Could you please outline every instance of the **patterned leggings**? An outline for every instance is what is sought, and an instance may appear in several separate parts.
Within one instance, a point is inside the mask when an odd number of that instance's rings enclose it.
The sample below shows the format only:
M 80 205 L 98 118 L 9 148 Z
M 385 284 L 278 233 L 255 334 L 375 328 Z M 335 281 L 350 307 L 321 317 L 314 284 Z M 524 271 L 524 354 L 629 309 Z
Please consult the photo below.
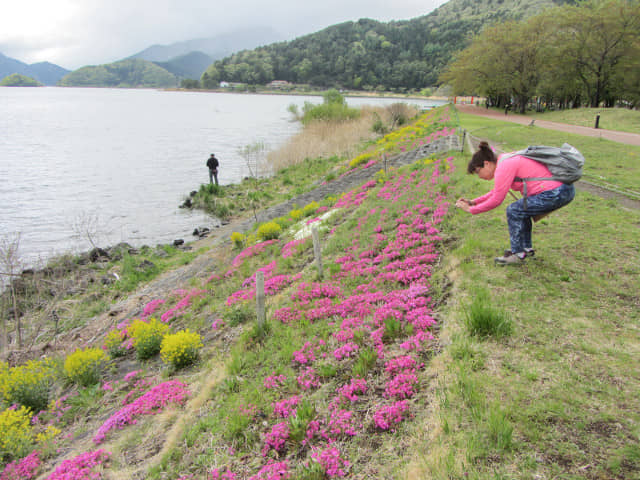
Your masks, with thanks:
M 532 248 L 532 217 L 537 215 L 551 212 L 564 206 L 571 202 L 575 195 L 575 186 L 564 184 L 559 187 L 528 197 L 526 209 L 524 207 L 524 199 L 520 199 L 508 206 L 506 210 L 512 252 L 519 253 Z

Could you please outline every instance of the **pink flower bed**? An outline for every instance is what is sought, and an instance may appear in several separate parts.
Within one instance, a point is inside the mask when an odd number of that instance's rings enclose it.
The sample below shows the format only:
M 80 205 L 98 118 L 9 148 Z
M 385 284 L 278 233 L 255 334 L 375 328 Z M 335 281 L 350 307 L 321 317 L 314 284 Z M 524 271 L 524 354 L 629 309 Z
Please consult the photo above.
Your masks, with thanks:
M 94 443 L 99 444 L 103 442 L 107 433 L 113 429 L 121 429 L 130 424 L 136 424 L 138 416 L 153 414 L 157 413 L 171 403 L 179 404 L 183 404 L 190 394 L 186 385 L 178 381 L 174 380 L 165 382 L 154 387 L 144 394 L 132 402 L 126 405 L 120 410 L 114 414 L 99 428 L 98 432 L 93 438 Z

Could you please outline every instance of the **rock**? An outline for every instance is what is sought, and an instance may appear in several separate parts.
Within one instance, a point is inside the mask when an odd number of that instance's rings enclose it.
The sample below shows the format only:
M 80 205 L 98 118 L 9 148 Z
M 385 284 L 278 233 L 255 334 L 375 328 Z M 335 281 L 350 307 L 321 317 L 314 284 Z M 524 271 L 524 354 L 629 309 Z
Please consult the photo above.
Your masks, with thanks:
M 139 271 L 147 271 L 152 269 L 156 267 L 154 263 L 148 260 L 145 260 L 138 265 L 137 265 L 136 269 Z
M 104 250 L 98 247 L 95 248 L 89 252 L 89 259 L 94 263 L 100 260 L 104 261 L 105 260 L 109 260 L 110 258 L 109 254 Z
M 116 282 L 117 278 L 114 274 L 107 274 L 103 276 L 102 276 L 100 280 L 103 285 L 110 285 Z
M 164 248 L 160 247 L 159 247 L 154 251 L 154 255 L 160 257 L 160 258 L 164 258 L 168 256 L 168 254 Z
M 185 199 L 185 200 L 183 203 L 179 208 L 192 208 L 193 205 L 192 204 L 191 199 L 187 198 L 189 199 Z
M 184 240 L 182 239 L 177 239 L 173 241 L 173 245 L 175 246 L 179 246 L 184 244 Z
M 195 195 L 197 194 L 197 191 L 193 190 L 195 191 L 191 191 L 190 193 L 190 197 L 192 198 L 196 196 Z

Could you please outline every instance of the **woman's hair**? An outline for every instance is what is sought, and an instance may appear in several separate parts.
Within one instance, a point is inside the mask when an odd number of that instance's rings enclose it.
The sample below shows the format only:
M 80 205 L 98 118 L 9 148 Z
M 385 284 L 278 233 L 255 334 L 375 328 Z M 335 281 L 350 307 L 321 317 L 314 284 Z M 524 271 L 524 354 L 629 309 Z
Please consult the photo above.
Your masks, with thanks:
M 492 163 L 497 163 L 497 159 L 494 153 L 486 141 L 482 141 L 479 145 L 479 149 L 473 155 L 468 165 L 467 172 L 471 174 L 475 173 L 476 168 L 480 168 L 484 166 L 484 162 L 488 161 Z

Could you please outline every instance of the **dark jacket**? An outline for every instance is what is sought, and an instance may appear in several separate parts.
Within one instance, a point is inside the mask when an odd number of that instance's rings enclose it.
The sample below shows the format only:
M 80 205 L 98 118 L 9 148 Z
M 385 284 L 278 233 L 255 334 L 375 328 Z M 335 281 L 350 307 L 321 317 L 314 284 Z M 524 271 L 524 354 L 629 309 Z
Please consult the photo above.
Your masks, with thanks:
M 207 164 L 206 164 L 209 169 L 215 170 L 218 168 L 219 164 L 218 160 L 214 155 L 210 156 L 208 160 L 207 159 Z

